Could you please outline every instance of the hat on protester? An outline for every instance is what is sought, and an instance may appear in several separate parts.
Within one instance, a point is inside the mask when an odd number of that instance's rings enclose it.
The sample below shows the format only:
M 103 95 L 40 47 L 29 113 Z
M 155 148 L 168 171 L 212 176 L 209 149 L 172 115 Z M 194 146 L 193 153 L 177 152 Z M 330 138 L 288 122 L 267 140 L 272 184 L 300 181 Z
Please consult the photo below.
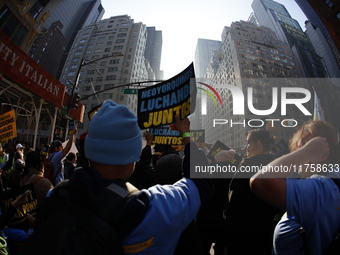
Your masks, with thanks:
M 137 122 L 137 117 L 124 105 L 119 105 L 110 100 L 106 100 L 101 107 L 98 112 L 94 114 L 89 124 L 88 133 L 85 139 L 85 155 L 90 160 L 101 164 L 112 165 L 120 165 L 129 164 L 135 162 L 139 159 L 142 145 L 141 132 Z
M 16 145 L 16 149 L 22 148 L 26 148 L 21 144 L 20 143 Z

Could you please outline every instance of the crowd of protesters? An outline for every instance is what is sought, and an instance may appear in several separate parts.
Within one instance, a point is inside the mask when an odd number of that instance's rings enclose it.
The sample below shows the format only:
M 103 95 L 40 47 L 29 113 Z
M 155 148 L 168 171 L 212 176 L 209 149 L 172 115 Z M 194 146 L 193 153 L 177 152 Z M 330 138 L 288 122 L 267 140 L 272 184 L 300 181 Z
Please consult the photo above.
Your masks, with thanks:
M 121 215 L 119 229 L 128 228 L 120 237 L 124 252 L 131 254 L 133 246 L 151 239 L 152 243 L 137 254 L 210 254 L 213 246 L 213 254 L 219 255 L 248 254 L 323 254 L 340 232 L 339 155 L 336 133 L 331 125 L 322 121 L 308 121 L 299 128 L 290 140 L 290 152 L 283 156 L 276 157 L 269 152 L 273 142 L 268 130 L 251 130 L 246 135 L 246 154 L 238 166 L 263 166 L 270 169 L 276 166 L 292 166 L 289 171 L 260 171 L 252 176 L 244 176 L 238 170 L 232 178 L 218 179 L 190 179 L 190 170 L 194 164 L 207 165 L 212 163 L 229 164 L 234 158 L 236 152 L 232 150 L 224 150 L 215 155 L 213 163 L 206 156 L 207 152 L 203 151 L 190 139 L 190 122 L 187 118 L 182 121 L 176 116 L 176 127 L 183 138 L 184 150 L 184 157 L 170 146 L 164 146 L 153 154 L 152 147 L 153 136 L 147 132 L 145 136 L 146 146 L 141 148 L 142 140 L 136 117 L 127 107 L 107 100 L 91 120 L 88 131 L 81 136 L 78 156 L 70 151 L 77 129 L 73 131 L 65 147 L 58 141 L 53 141 L 47 150 L 24 152 L 26 148 L 19 143 L 12 152 L 0 147 L 1 193 L 31 183 L 39 203 L 47 196 L 53 196 L 53 191 L 57 185 L 67 179 L 72 184 L 90 187 L 95 190 L 105 184 L 112 183 L 126 190 L 131 183 L 137 191 L 137 201 L 130 201 L 122 210 L 126 210 L 126 215 Z M 22 203 L 22 194 L 13 201 L 8 210 L 2 212 L 1 219 L 2 234 L 9 227 L 6 223 L 15 211 Z M 20 250 L 16 248 L 9 254 L 15 254 Z M 138 208 L 134 213 L 128 212 L 132 208 Z M 77 203 L 82 199 L 78 198 L 71 202 Z M 29 215 L 30 221 L 34 223 L 34 218 Z M 46 241 L 46 247 L 51 244 Z

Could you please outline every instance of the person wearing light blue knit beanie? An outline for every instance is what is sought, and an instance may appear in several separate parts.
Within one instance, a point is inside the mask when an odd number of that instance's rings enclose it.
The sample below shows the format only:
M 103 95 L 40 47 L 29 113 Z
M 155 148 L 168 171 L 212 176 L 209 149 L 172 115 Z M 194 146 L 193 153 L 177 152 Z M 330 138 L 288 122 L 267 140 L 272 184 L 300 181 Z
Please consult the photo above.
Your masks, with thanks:
M 106 100 L 98 111 L 92 118 L 89 125 L 88 132 L 85 142 L 85 154 L 89 160 L 98 163 L 108 165 L 123 165 L 136 162 L 140 156 L 142 145 L 142 141 L 140 128 L 138 126 L 136 116 L 124 105 L 119 105 L 110 100 Z

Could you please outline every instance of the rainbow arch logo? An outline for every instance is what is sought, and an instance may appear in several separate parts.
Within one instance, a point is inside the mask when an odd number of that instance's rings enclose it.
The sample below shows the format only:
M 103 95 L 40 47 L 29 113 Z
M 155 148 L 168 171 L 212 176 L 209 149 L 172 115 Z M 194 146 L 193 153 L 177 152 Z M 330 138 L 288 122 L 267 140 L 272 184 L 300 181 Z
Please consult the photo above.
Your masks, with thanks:
M 209 89 L 207 89 L 200 87 L 196 87 L 201 90 L 202 90 L 207 93 L 206 94 L 210 96 L 214 103 L 214 105 L 217 105 L 217 101 L 218 100 L 219 103 L 222 107 L 222 103 L 223 103 L 220 95 L 212 86 L 202 82 L 197 82 L 197 83 L 202 85 Z M 204 96 L 202 96 L 202 112 L 201 110 L 202 115 L 206 115 L 207 104 L 206 97 Z M 216 97 L 217 99 L 216 101 Z

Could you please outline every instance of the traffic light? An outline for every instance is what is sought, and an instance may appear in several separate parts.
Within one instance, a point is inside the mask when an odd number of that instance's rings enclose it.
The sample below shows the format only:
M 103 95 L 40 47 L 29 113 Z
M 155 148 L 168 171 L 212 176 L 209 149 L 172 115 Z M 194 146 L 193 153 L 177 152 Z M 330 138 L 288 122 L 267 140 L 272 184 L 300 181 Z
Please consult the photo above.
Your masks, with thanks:
M 74 93 L 71 104 L 71 108 L 78 108 L 78 103 L 81 97 L 78 93 Z

